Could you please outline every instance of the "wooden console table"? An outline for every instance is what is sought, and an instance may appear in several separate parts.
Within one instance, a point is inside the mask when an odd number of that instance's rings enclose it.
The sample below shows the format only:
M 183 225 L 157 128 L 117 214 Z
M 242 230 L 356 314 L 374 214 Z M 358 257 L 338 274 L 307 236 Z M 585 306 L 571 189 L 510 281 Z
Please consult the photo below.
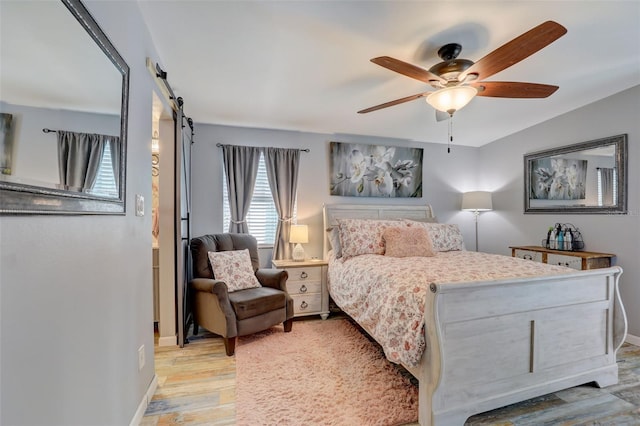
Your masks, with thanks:
M 541 246 L 509 246 L 512 250 L 512 256 L 544 263 L 566 266 L 579 270 L 584 270 L 602 268 L 613 266 L 617 255 L 613 254 L 583 251 L 569 251 L 548 249 Z

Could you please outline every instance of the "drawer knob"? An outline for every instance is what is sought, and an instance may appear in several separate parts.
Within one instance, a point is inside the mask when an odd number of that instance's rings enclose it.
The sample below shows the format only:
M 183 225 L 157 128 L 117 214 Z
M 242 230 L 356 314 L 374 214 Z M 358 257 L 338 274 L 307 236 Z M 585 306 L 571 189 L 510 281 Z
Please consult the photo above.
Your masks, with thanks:
M 300 287 L 299 291 L 302 293 L 306 293 L 307 292 L 307 288 L 304 284 Z
M 307 273 L 303 271 L 300 275 L 301 280 L 302 279 L 306 279 L 308 276 L 308 274 Z
M 300 307 L 301 309 L 305 309 L 309 306 L 307 302 L 306 301 L 302 301 L 301 305 L 300 303 Z

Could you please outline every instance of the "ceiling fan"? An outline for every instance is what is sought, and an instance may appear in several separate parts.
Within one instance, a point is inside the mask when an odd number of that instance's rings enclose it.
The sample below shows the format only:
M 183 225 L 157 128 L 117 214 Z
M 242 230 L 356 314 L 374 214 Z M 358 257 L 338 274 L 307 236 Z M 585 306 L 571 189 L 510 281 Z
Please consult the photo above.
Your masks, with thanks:
M 442 61 L 427 70 L 388 56 L 375 57 L 370 61 L 391 70 L 426 83 L 433 87 L 437 91 L 429 91 L 394 100 L 358 111 L 359 114 L 367 113 L 425 97 L 427 102 L 435 108 L 438 121 L 453 116 L 454 112 L 462 108 L 476 96 L 507 98 L 546 98 L 557 90 L 558 86 L 534 83 L 494 81 L 483 81 L 487 78 L 519 62 L 555 41 L 567 32 L 566 28 L 553 21 L 546 21 L 496 49 L 476 62 L 466 59 L 457 59 L 462 47 L 456 43 L 444 45 L 437 52 Z

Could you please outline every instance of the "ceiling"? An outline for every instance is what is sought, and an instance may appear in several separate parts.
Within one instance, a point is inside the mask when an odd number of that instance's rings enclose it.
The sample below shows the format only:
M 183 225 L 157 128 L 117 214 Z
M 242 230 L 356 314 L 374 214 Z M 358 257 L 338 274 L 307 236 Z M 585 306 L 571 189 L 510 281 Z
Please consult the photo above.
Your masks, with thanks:
M 640 84 L 640 1 L 461 1 L 188 1 L 138 1 L 139 6 L 160 56 L 160 62 L 176 95 L 184 98 L 186 115 L 201 123 L 334 134 L 338 137 L 354 134 L 446 144 L 448 121 L 436 122 L 434 110 L 421 99 L 366 114 L 356 114 L 358 110 L 392 100 L 430 90 L 428 85 L 371 63 L 370 58 L 387 55 L 427 69 L 439 61 L 436 52 L 442 45 L 454 42 L 463 45 L 460 57 L 476 61 L 505 43 L 545 21 L 554 20 L 567 28 L 567 34 L 533 55 L 488 79 L 492 81 L 520 81 L 557 85 L 561 88 L 547 99 L 507 99 L 478 97 L 454 115 L 454 145 L 481 146 L 636 85 Z

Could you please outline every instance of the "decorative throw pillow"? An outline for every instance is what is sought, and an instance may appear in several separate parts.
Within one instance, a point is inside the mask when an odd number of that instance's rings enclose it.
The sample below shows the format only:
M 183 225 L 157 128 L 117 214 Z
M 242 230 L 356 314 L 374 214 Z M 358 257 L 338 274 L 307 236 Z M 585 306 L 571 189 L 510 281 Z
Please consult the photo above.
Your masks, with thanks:
M 255 276 L 248 249 L 243 250 L 211 252 L 207 252 L 211 264 L 215 279 L 225 282 L 230 293 L 238 290 L 262 287 Z
M 342 258 L 342 252 L 340 242 L 340 235 L 338 227 L 334 227 L 327 231 L 329 242 L 332 249 L 336 258 Z
M 413 227 L 423 227 L 428 231 L 432 244 L 433 250 L 440 252 L 465 250 L 463 238 L 459 228 L 457 224 L 450 224 L 428 223 L 419 222 L 407 220 L 406 222 Z
M 384 242 L 382 235 L 385 229 L 391 226 L 398 227 L 409 226 L 402 221 L 366 219 L 338 219 L 339 226 L 340 242 L 342 250 L 342 257 L 347 258 L 365 254 L 384 254 L 385 250 Z
M 387 227 L 383 233 L 383 237 L 385 244 L 385 256 L 398 257 L 430 257 L 435 256 L 432 246 L 431 240 L 428 231 L 422 227 Z

